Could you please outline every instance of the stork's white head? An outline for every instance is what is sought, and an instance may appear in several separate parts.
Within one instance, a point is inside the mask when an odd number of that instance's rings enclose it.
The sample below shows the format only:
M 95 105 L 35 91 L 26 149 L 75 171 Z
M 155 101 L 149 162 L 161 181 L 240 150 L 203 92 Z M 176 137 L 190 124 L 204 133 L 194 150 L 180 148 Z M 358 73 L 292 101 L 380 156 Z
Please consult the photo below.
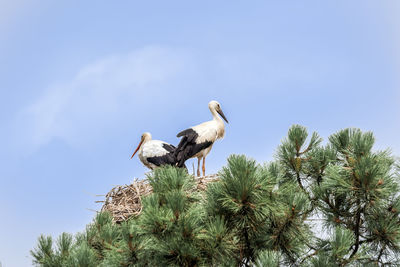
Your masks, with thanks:
M 141 139 L 142 140 L 145 142 L 150 141 L 152 138 L 151 134 L 148 132 L 146 132 L 142 134 Z
M 148 132 L 146 132 L 142 134 L 141 139 L 141 140 L 138 146 L 132 155 L 131 158 L 133 158 L 133 157 L 143 144 L 146 143 L 146 142 L 151 140 L 152 138 L 151 134 Z
M 219 103 L 220 102 L 218 102 L 214 100 L 210 101 L 208 105 L 210 110 L 214 115 L 216 111 L 227 123 L 229 123 L 224 114 L 222 111 L 221 107 Z

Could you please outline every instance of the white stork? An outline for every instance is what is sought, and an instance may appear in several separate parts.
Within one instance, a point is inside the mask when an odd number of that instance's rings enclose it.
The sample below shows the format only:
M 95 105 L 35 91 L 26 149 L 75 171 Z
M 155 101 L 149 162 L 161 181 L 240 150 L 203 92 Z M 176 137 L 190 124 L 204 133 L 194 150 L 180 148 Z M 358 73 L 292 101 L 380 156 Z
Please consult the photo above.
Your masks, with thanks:
M 157 167 L 163 165 L 169 165 L 176 166 L 176 159 L 174 153 L 176 148 L 172 145 L 162 141 L 158 140 L 152 140 L 151 133 L 146 132 L 141 135 L 141 140 L 138 146 L 131 157 L 131 158 L 139 151 L 138 155 L 141 162 L 147 167 L 152 170 Z M 183 167 L 187 168 L 184 165 L 180 167 Z
M 224 137 L 225 131 L 225 126 L 221 116 L 228 124 L 228 122 L 218 102 L 213 100 L 209 102 L 208 106 L 212 114 L 213 120 L 197 125 L 178 133 L 177 137 L 183 137 L 175 151 L 175 154 L 177 162 L 176 164 L 178 167 L 182 167 L 186 160 L 190 158 L 198 158 L 197 176 L 200 176 L 200 162 L 203 158 L 202 172 L 204 177 L 205 173 L 205 158 L 210 151 L 215 141 Z

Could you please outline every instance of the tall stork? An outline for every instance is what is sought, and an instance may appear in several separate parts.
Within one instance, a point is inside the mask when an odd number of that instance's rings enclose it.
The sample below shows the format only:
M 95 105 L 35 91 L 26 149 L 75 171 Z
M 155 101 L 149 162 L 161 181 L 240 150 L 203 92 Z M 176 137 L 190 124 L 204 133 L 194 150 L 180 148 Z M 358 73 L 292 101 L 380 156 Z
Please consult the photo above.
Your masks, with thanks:
M 152 170 L 157 167 L 163 165 L 169 165 L 176 166 L 176 159 L 174 153 L 176 148 L 172 145 L 162 141 L 158 140 L 152 140 L 151 133 L 146 132 L 141 135 L 141 140 L 138 146 L 131 157 L 132 158 L 139 151 L 138 155 L 141 162 L 147 167 Z M 183 165 L 179 167 L 186 167 Z
M 219 103 L 213 100 L 209 102 L 208 106 L 211 112 L 213 119 L 190 128 L 178 133 L 177 137 L 182 137 L 180 142 L 175 151 L 176 158 L 178 167 L 183 166 L 186 160 L 190 158 L 198 158 L 197 176 L 200 176 L 200 162 L 203 158 L 202 172 L 204 177 L 205 173 L 205 158 L 210 151 L 215 141 L 224 137 L 225 131 L 225 126 L 221 117 L 228 123 Z

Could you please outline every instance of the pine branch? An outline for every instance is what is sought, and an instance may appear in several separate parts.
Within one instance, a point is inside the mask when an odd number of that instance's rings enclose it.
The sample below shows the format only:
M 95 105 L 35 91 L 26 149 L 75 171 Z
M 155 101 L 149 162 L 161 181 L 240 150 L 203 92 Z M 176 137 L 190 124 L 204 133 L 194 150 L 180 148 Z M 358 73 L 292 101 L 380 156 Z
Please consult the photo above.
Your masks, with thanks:
M 309 254 L 306 256 L 299 262 L 300 266 L 308 259 L 318 254 L 318 250 L 315 250 L 313 253 Z
M 381 249 L 378 256 L 377 261 L 380 262 L 382 256 L 385 248 L 385 244 Z
M 359 206 L 357 211 L 356 220 L 356 224 L 354 230 L 354 234 L 356 239 L 354 248 L 352 254 L 350 255 L 350 259 L 357 253 L 360 243 L 360 228 L 361 214 L 361 210 L 360 203 L 359 205 L 360 200 L 358 200 L 358 206 Z

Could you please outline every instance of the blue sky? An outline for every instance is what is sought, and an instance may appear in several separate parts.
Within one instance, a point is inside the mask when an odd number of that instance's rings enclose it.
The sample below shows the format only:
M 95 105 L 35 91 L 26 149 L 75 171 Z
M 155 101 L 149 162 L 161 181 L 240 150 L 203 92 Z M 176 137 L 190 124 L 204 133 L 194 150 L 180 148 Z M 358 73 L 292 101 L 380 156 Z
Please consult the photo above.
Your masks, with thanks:
M 233 153 L 243 153 L 262 162 L 272 160 L 276 149 L 292 124 L 301 124 L 325 138 L 341 128 L 355 127 L 375 132 L 377 150 L 391 147 L 394 154 L 400 156 L 400 76 L 400 17 L 400 3 L 396 1 L 203 1 L 56 1 L 0 0 L 0 180 L 0 262 L 5 266 L 31 266 L 29 251 L 35 246 L 37 237 L 42 233 L 55 236 L 64 231 L 74 233 L 84 229 L 100 206 L 94 203 L 97 194 L 104 194 L 115 185 L 130 183 L 134 177 L 143 177 L 146 170 L 137 158 L 129 160 L 144 131 L 152 132 L 153 138 L 177 144 L 176 134 L 181 130 L 212 118 L 206 105 L 212 98 L 219 101 L 230 123 L 226 128 L 226 138 L 215 145 L 207 158 L 207 173 L 217 172 L 225 163 L 227 156 Z

